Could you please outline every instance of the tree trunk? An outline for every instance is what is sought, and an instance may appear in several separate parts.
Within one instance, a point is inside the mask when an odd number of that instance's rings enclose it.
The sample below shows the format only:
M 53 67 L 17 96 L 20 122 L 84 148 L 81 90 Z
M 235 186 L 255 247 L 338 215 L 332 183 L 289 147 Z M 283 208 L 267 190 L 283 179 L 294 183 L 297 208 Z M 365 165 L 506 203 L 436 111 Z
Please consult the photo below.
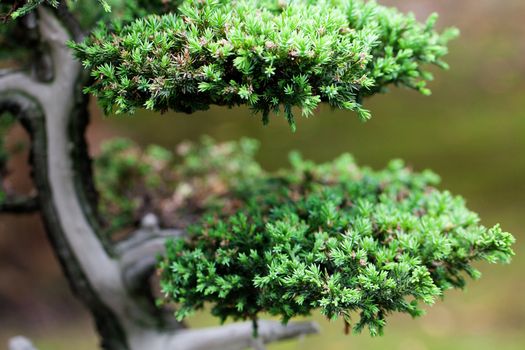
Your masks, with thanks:
M 81 91 L 87 79 L 86 74 L 66 46 L 66 40 L 82 40 L 81 31 L 63 5 L 57 10 L 39 8 L 37 23 L 42 47 L 47 47 L 45 65 L 39 64 L 32 74 L 13 72 L 0 76 L 0 112 L 8 111 L 17 116 L 32 137 L 31 160 L 35 185 L 38 191 L 37 199 L 50 241 L 73 291 L 91 312 L 101 339 L 101 348 L 110 350 L 227 349 L 262 348 L 264 343 L 318 331 L 313 323 L 301 323 L 284 326 L 276 322 L 260 322 L 259 339 L 254 341 L 250 322 L 208 329 L 189 330 L 155 307 L 148 279 L 154 268 L 156 254 L 162 252 L 165 236 L 180 235 L 180 231 L 161 231 L 154 227 L 140 229 L 127 241 L 113 247 L 101 237 L 95 207 L 96 193 L 93 186 L 90 161 L 84 136 L 89 120 L 87 109 L 88 98 Z

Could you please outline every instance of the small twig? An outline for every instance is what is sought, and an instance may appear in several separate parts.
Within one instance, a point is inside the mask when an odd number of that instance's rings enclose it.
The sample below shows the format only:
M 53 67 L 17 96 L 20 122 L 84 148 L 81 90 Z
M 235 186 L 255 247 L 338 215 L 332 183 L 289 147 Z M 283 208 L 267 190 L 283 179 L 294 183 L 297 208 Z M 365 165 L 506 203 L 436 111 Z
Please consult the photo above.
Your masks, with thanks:
M 0 14 L 0 21 L 4 23 L 6 23 L 10 18 L 13 13 L 20 7 L 19 2 L 18 0 L 15 0 L 12 5 L 8 12 L 4 14 Z

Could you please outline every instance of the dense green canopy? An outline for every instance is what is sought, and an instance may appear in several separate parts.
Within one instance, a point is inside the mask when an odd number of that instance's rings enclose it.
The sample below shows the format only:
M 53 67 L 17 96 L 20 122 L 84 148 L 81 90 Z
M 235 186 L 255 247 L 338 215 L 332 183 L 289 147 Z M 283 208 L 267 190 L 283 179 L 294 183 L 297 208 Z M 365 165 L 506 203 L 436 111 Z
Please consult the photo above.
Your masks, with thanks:
M 372 334 L 380 334 L 390 312 L 404 312 L 416 317 L 422 313 L 418 303 L 431 304 L 448 289 L 465 285 L 464 274 L 477 279 L 479 273 L 471 264 L 477 260 L 508 262 L 513 254 L 511 248 L 514 238 L 496 226 L 489 229 L 481 225 L 477 215 L 466 208 L 463 199 L 435 189 L 440 177 L 431 172 L 413 173 L 400 161 L 393 161 L 381 172 L 358 166 L 348 153 L 331 162 L 319 165 L 304 160 L 296 153 L 291 154 L 292 169 L 266 173 L 254 159 L 257 143 L 252 140 L 216 144 L 209 138 L 198 144 L 181 144 L 177 155 L 156 145 L 143 150 L 129 141 L 116 140 L 103 146 L 103 154 L 96 160 L 96 178 L 101 198 L 101 211 L 111 224 L 110 229 L 119 230 L 133 224 L 144 210 L 157 214 L 162 226 L 189 229 L 189 237 L 168 243 L 166 258 L 160 262 L 162 277 L 161 286 L 168 302 L 177 303 L 177 316 L 182 319 L 209 303 L 215 316 L 225 319 L 255 319 L 264 312 L 279 316 L 283 321 L 318 309 L 330 319 L 341 318 L 350 323 L 352 314 L 361 314 L 353 323 L 357 331 L 368 325 Z
M 440 179 L 431 172 L 413 173 L 400 161 L 393 161 L 382 172 L 359 167 L 348 153 L 329 163 L 317 165 L 292 153 L 292 169 L 273 174 L 263 173 L 242 178 L 229 186 L 228 200 L 217 209 L 211 208 L 189 229 L 191 237 L 170 242 L 167 247 L 167 255 L 160 265 L 162 273 L 162 290 L 168 300 L 177 303 L 176 315 L 181 320 L 210 302 L 214 315 L 223 319 L 255 319 L 263 312 L 278 316 L 285 322 L 296 316 L 309 314 L 317 308 L 330 319 L 342 318 L 350 324 L 353 313 L 361 315 L 353 326 L 358 332 L 367 325 L 372 335 L 381 334 L 387 315 L 392 312 L 401 312 L 416 316 L 421 315 L 420 302 L 431 304 L 448 289 L 465 285 L 464 274 L 476 279 L 481 275 L 472 265 L 473 261 L 508 262 L 513 254 L 511 248 L 514 238 L 496 226 L 490 229 L 481 225 L 477 215 L 466 208 L 463 199 L 435 189 Z M 194 159 L 195 165 L 206 166 L 210 159 L 204 156 L 201 163 Z M 224 167 L 228 169 L 228 161 L 224 159 Z
M 424 68 L 427 63 L 447 68 L 442 59 L 447 52 L 446 43 L 457 34 L 454 29 L 439 33 L 434 30 L 436 16 L 432 15 L 425 23 L 419 23 L 412 14 L 403 14 L 395 9 L 379 5 L 375 1 L 353 0 L 292 0 L 288 1 L 268 0 L 201 1 L 193 0 L 152 1 L 138 0 L 101 0 L 98 7 L 87 1 L 69 1 L 67 6 L 76 14 L 83 26 L 91 32 L 97 19 L 104 22 L 83 44 L 71 44 L 77 55 L 95 78 L 93 86 L 85 89 L 95 95 L 107 112 L 133 112 L 137 107 L 161 111 L 169 109 L 187 112 L 205 109 L 214 104 L 231 106 L 245 104 L 256 112 L 261 112 L 264 123 L 268 123 L 270 112 L 281 110 L 294 129 L 292 109 L 297 106 L 305 116 L 311 115 L 320 102 L 328 102 L 332 107 L 356 111 L 362 119 L 368 119 L 371 113 L 362 106 L 363 98 L 383 91 L 392 84 L 413 88 L 425 94 L 431 93 L 426 84 L 433 76 Z M 11 57 L 19 60 L 36 45 L 22 36 L 22 31 L 11 21 L 0 26 L 0 57 Z M 31 0 L 27 1 L 5 1 L 0 4 L 0 12 L 18 18 L 40 5 L 58 6 L 58 1 Z
M 414 17 L 377 4 L 373 1 L 349 0 L 316 1 L 300 0 L 284 2 L 268 0 L 203 1 L 187 0 L 175 12 L 161 16 L 153 15 L 138 19 L 128 25 L 102 26 L 85 43 L 72 45 L 78 57 L 91 72 L 96 82 L 86 90 L 96 95 L 107 112 L 131 112 L 137 108 L 191 112 L 208 108 L 210 104 L 233 106 L 243 104 L 262 114 L 263 121 L 268 123 L 270 111 L 278 111 L 281 107 L 293 128 L 292 107 L 299 107 L 305 116 L 311 115 L 320 102 L 328 102 L 332 107 L 356 111 L 363 120 L 371 116 L 362 106 L 362 99 L 384 90 L 387 85 L 394 84 L 416 89 L 425 94 L 429 93 L 425 83 L 433 77 L 424 68 L 425 63 L 446 67 L 441 58 L 447 53 L 446 42 L 457 33 L 453 29 L 440 34 L 434 30 L 436 16 L 432 15 L 426 23 L 419 23 Z

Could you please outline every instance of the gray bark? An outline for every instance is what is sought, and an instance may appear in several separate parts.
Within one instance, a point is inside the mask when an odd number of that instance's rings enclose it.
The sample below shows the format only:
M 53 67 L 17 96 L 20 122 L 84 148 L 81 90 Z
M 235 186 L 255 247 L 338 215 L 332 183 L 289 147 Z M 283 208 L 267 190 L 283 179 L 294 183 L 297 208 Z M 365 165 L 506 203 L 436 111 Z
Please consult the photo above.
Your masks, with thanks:
M 32 137 L 31 159 L 34 180 L 38 191 L 37 201 L 43 216 L 49 238 L 72 289 L 91 312 L 101 338 L 101 347 L 110 350 L 226 349 L 263 348 L 265 343 L 316 332 L 318 327 L 312 323 L 298 323 L 285 326 L 277 322 L 262 321 L 259 327 L 260 338 L 254 341 L 250 322 L 205 329 L 187 329 L 156 307 L 147 281 L 154 269 L 156 255 L 162 252 L 165 237 L 181 235 L 185 232 L 158 229 L 151 217 L 144 220 L 144 226 L 129 239 L 114 246 L 105 241 L 99 231 L 94 201 L 96 197 L 91 178 L 91 166 L 84 137 L 85 129 L 88 123 L 87 98 L 80 92 L 87 78 L 79 63 L 75 61 L 65 44 L 68 39 L 81 40 L 81 32 L 62 6 L 57 12 L 40 7 L 36 21 L 42 47 L 48 47 L 45 64 L 38 62 L 38 73 L 12 72 L 0 74 L 0 112 L 9 111 L 17 116 Z

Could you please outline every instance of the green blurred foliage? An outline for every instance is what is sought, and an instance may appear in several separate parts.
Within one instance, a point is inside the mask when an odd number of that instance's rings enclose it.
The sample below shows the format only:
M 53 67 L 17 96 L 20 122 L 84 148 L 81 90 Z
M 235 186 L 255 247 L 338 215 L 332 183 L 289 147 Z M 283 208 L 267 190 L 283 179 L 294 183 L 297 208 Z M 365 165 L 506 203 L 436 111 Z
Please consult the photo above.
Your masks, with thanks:
M 95 182 L 100 195 L 99 210 L 105 222 L 108 235 L 136 226 L 145 213 L 153 213 L 159 216 L 161 227 L 184 228 L 206 210 L 213 208 L 226 208 L 233 205 L 231 198 L 231 188 L 238 183 L 249 184 L 263 172 L 252 156 L 258 148 L 258 142 L 244 138 L 238 142 L 226 142 L 218 145 L 210 138 L 204 137 L 196 144 L 188 142 L 179 144 L 175 153 L 159 146 L 150 145 L 144 150 L 128 139 L 114 139 L 102 145 L 101 154 L 95 160 Z

